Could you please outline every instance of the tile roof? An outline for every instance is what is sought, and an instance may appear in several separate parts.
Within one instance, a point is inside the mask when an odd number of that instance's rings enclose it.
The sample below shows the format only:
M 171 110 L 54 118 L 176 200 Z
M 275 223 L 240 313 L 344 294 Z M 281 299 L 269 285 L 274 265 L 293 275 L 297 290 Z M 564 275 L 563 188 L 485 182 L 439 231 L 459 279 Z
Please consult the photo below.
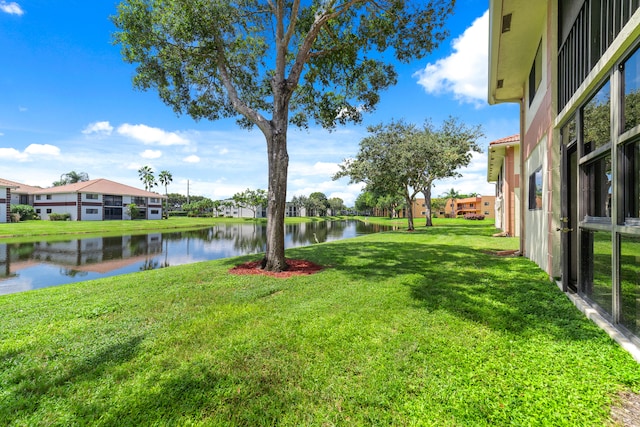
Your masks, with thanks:
M 166 196 L 153 192 L 151 192 L 126 185 L 105 179 L 97 179 L 60 186 L 46 188 L 34 187 L 0 178 L 0 185 L 5 182 L 18 188 L 13 193 L 44 194 L 77 193 L 91 193 L 147 197 L 166 198 Z
M 43 189 L 40 187 L 31 186 L 16 182 L 6 179 L 0 178 L 0 185 L 12 187 L 13 188 L 12 193 L 30 193 Z
M 507 143 L 519 142 L 520 140 L 520 134 L 516 134 L 511 136 L 506 137 L 490 142 L 489 146 L 490 145 L 495 145 Z
M 165 196 L 157 193 L 144 190 L 101 178 L 88 181 L 81 182 L 60 186 L 52 187 L 44 189 L 40 189 L 34 194 L 48 194 L 71 193 L 91 193 L 136 196 L 145 197 L 167 198 Z

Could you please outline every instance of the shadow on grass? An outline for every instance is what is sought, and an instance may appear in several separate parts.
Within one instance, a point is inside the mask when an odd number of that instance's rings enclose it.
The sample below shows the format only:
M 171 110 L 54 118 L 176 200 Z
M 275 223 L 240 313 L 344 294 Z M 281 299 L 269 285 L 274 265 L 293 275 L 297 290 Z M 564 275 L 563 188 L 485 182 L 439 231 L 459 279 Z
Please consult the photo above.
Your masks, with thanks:
M 588 339 L 600 336 L 595 328 L 577 327 L 573 322 L 583 322 L 583 317 L 560 291 L 534 263 L 522 257 L 501 257 L 490 254 L 486 251 L 465 246 L 422 243 L 408 239 L 404 243 L 390 242 L 343 241 L 336 244 L 297 249 L 290 252 L 293 258 L 305 258 L 338 271 L 350 280 L 366 281 L 373 286 L 379 281 L 394 280 L 408 287 L 415 302 L 429 311 L 443 310 L 472 321 L 484 324 L 493 329 L 518 334 L 523 334 L 544 332 L 562 340 Z
M 69 385 L 84 382 L 91 382 L 102 376 L 110 367 L 122 364 L 133 358 L 138 352 L 140 344 L 143 340 L 144 336 L 135 336 L 126 338 L 122 341 L 105 346 L 73 363 L 69 362 L 66 369 L 55 369 L 48 365 L 59 363 L 54 359 L 63 358 L 64 355 L 53 354 L 48 357 L 53 360 L 36 368 L 29 368 L 25 371 L 16 370 L 14 377 L 9 379 L 9 398 L 3 399 L 0 411 L 0 421 L 8 421 L 18 412 L 36 412 L 44 396 L 64 395 Z M 19 360 L 20 353 L 0 355 L 0 360 L 4 363 L 12 363 L 11 359 Z

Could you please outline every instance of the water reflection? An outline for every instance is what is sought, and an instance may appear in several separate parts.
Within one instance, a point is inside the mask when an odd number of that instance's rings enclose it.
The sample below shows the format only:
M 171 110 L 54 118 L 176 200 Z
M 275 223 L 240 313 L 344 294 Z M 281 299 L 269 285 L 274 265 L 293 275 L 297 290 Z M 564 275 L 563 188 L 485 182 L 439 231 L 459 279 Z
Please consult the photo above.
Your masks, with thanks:
M 0 244 L 0 295 L 139 271 L 148 270 L 265 251 L 266 244 L 266 226 L 262 224 L 246 223 L 242 224 L 222 224 L 207 228 L 189 231 L 89 238 L 65 241 Z M 390 228 L 358 221 L 319 221 L 299 224 L 289 224 L 285 226 L 285 247 L 287 248 L 337 240 L 386 230 Z

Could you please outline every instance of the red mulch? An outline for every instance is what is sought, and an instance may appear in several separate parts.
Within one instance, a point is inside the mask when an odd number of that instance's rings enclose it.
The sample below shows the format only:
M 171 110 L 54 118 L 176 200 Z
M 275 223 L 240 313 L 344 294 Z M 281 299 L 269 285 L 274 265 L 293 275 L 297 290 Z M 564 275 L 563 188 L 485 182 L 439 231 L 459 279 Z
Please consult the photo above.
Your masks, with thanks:
M 287 271 L 275 272 L 266 271 L 260 268 L 261 261 L 248 262 L 234 267 L 229 270 L 229 273 L 239 275 L 265 275 L 275 277 L 284 278 L 299 275 L 310 275 L 321 271 L 323 267 L 312 262 L 304 260 L 290 259 L 285 259 L 288 266 Z

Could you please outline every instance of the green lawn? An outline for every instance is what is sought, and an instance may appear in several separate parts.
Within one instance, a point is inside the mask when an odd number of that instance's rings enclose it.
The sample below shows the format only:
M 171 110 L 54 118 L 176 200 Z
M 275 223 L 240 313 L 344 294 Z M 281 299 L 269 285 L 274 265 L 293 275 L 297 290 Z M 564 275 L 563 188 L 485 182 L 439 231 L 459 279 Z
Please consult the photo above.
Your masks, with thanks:
M 234 223 L 253 222 L 266 223 L 266 219 L 236 218 L 201 218 L 171 217 L 170 219 L 164 220 L 107 221 L 42 221 L 38 220 L 15 223 L 0 223 L 0 243 L 15 242 L 21 242 L 33 240 L 42 240 L 43 236 L 49 239 L 64 239 L 71 235 L 81 235 L 85 236 L 94 235 L 111 235 L 136 234 L 168 230 L 183 230 L 210 227 L 216 224 L 225 223 Z M 323 220 L 332 218 L 317 218 L 298 217 L 286 219 L 286 223 L 292 223 Z
M 228 268 L 257 256 L 205 262 L 0 297 L 0 425 L 270 425 L 312 426 L 394 425 L 474 426 L 519 425 L 607 425 L 611 405 L 620 390 L 640 391 L 640 365 L 579 312 L 537 266 L 524 258 L 498 257 L 492 252 L 519 247 L 516 239 L 490 237 L 496 231 L 489 222 L 437 221 L 435 227 L 383 233 L 287 251 L 288 257 L 308 259 L 327 267 L 316 275 L 285 279 L 228 275 Z

